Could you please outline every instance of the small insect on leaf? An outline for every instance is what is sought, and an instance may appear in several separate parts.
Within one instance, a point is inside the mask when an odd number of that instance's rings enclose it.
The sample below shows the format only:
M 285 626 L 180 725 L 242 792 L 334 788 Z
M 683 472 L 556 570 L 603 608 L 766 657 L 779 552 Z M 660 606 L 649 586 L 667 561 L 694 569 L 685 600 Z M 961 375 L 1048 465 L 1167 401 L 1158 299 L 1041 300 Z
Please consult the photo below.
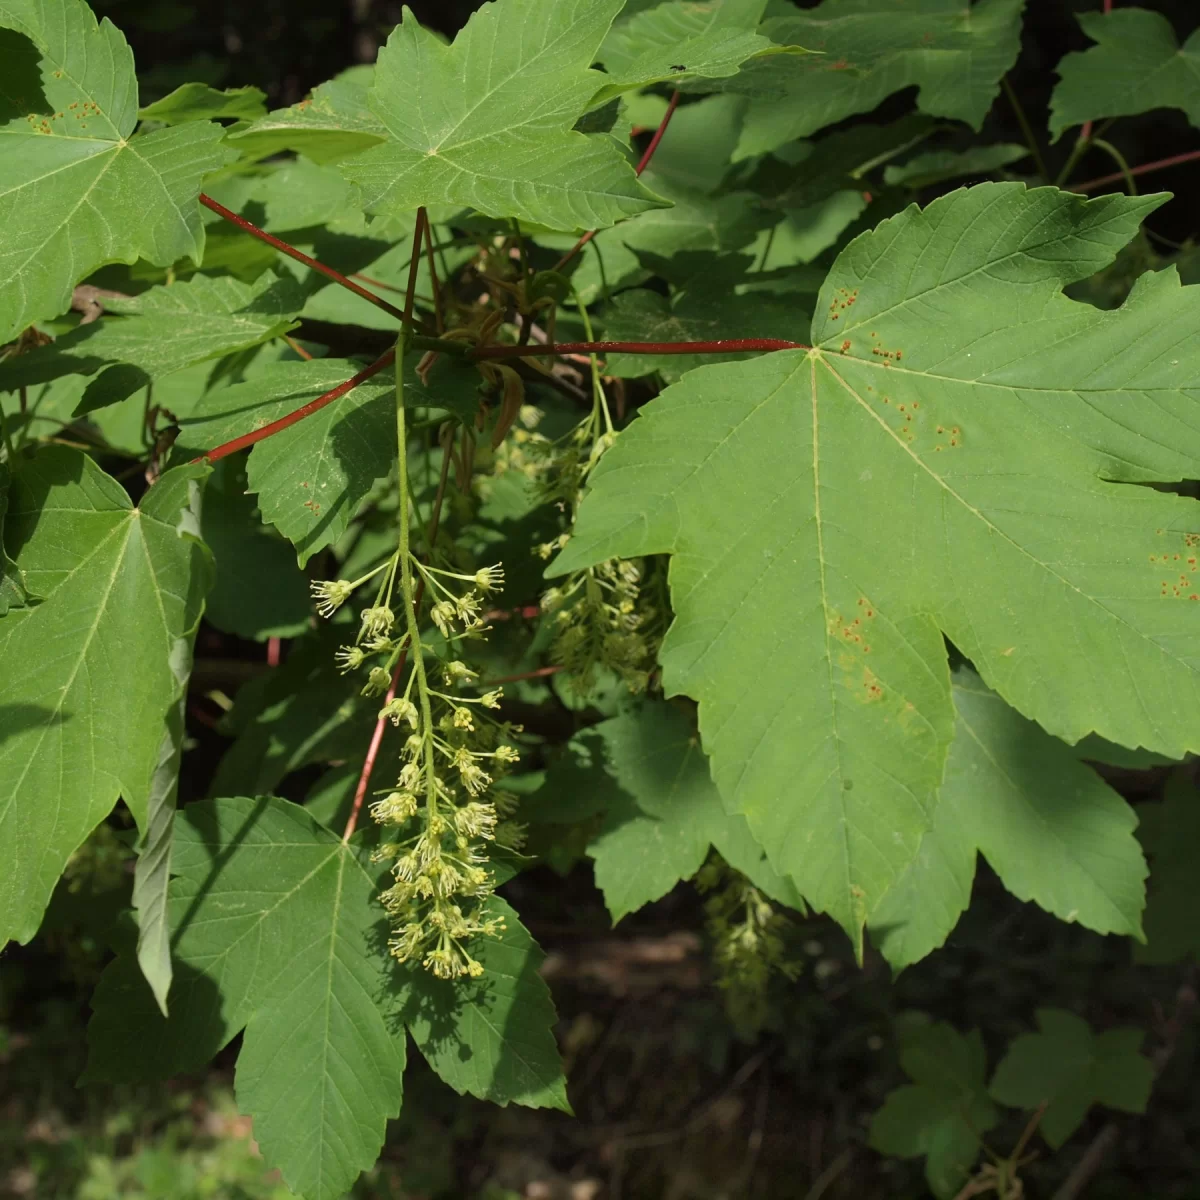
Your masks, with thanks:
M 683 71 L 687 70 L 686 65 L 678 64 L 672 64 L 670 68 L 673 71 Z

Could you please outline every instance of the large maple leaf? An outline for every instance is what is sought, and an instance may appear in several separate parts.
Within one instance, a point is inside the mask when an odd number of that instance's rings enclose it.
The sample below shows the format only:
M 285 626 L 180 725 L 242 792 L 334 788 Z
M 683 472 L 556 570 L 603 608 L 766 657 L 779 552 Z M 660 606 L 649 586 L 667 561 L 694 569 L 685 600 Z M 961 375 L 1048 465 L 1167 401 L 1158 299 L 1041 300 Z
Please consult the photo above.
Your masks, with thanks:
M 693 371 L 651 403 L 596 469 L 571 542 L 548 572 L 557 576 L 613 557 L 670 552 L 674 621 L 661 650 L 666 690 L 697 698 L 704 745 L 726 804 L 745 814 L 775 867 L 859 939 L 863 921 L 912 860 L 933 813 L 955 722 L 944 634 L 1009 703 L 1069 743 L 1094 730 L 1114 741 L 1179 756 L 1200 744 L 1200 528 L 1195 501 L 1130 484 L 1195 477 L 1200 463 L 1200 355 L 1191 347 L 1200 313 L 1200 288 L 1182 288 L 1173 269 L 1143 276 L 1122 308 L 1106 312 L 1065 298 L 1061 288 L 1104 267 L 1163 197 L 1086 199 L 1053 189 L 991 184 L 948 194 L 922 211 L 912 207 L 852 242 L 836 261 L 818 299 L 811 348 Z

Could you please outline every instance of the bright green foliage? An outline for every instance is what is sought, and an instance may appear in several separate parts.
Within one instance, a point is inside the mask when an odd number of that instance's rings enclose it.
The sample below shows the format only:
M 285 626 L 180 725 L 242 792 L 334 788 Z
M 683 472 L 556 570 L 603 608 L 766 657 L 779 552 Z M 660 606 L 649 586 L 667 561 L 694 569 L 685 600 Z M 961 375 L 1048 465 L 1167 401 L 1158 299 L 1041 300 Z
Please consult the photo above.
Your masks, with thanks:
M 1169 963 L 1200 952 L 1200 875 L 1195 865 L 1200 846 L 1200 798 L 1185 773 L 1179 772 L 1170 780 L 1162 803 L 1139 806 L 1141 825 L 1139 832 L 1153 868 L 1145 914 L 1146 945 L 1137 947 L 1137 956 L 1142 962 Z
M 604 825 L 587 850 L 595 862 L 595 876 L 614 922 L 665 894 L 680 881 L 692 877 L 714 849 L 767 894 L 794 907 L 803 907 L 794 885 L 771 870 L 740 816 L 725 813 L 693 728 L 681 709 L 658 701 L 596 725 L 586 740 L 599 752 L 587 780 L 606 816 Z
M 253 120 L 265 115 L 265 94 L 256 87 L 229 88 L 222 91 L 201 83 L 185 83 L 160 100 L 140 109 L 137 116 L 142 120 L 151 120 L 171 125 L 192 121 L 222 118 Z
M 252 286 L 227 277 L 198 276 L 189 282 L 153 288 L 141 295 L 123 300 L 106 300 L 106 306 L 121 316 L 108 316 L 81 326 L 51 343 L 0 365 L 0 388 L 13 390 L 73 373 L 94 376 L 75 412 L 80 415 L 120 401 L 154 381 L 187 367 L 265 342 L 295 327 L 294 317 L 303 303 L 299 287 L 291 277 L 278 278 L 268 271 Z
M 1140 936 L 1146 867 L 1132 831 L 1137 819 L 1130 806 L 1062 743 L 1019 715 L 964 667 L 953 678 L 956 726 L 932 828 L 924 835 L 916 859 L 870 917 L 872 929 L 882 951 L 896 969 L 914 963 L 944 942 L 969 902 L 977 851 L 983 854 L 1009 890 L 1021 900 L 1033 900 L 1064 921 L 1076 921 L 1098 932 Z
M 605 79 L 590 67 L 621 0 L 508 0 L 504 7 L 490 3 L 477 11 L 450 47 L 419 26 L 409 10 L 380 53 L 369 103 L 390 134 L 388 141 L 347 162 L 342 170 L 361 187 L 369 212 L 402 213 L 433 203 L 468 205 L 490 216 L 508 217 L 565 230 L 605 226 L 661 203 L 636 177 L 608 135 L 587 136 L 570 129 Z M 536 78 L 536 96 L 529 91 Z
M 1068 127 L 1101 118 L 1130 115 L 1165 107 L 1183 109 L 1192 125 L 1200 126 L 1200 31 L 1194 32 L 1181 48 L 1170 21 L 1162 14 L 1135 7 L 1118 7 L 1109 13 L 1082 12 L 1077 15 L 1084 33 L 1098 44 L 1086 51 L 1065 56 L 1058 65 L 1060 80 L 1051 98 L 1050 129 L 1056 140 Z
M 34 591 L 46 598 L 34 608 L 9 612 L 0 624 L 0 660 L 23 665 L 0 676 L 0 875 L 0 943 L 31 938 L 66 859 L 122 795 L 144 829 L 147 817 L 146 800 L 158 762 L 165 720 L 179 698 L 181 681 L 172 664 L 197 623 L 208 578 L 207 551 L 197 542 L 192 509 L 202 468 L 185 467 L 164 476 L 139 509 L 133 507 L 123 489 L 80 452 L 53 446 L 22 465 L 10 488 L 5 539 Z
M 207 801 L 187 808 L 178 823 L 170 901 L 176 969 L 169 1021 L 160 1016 L 126 955 L 107 970 L 95 997 L 88 1078 L 117 1080 L 157 1078 L 199 1066 L 244 1027 L 235 1083 L 240 1109 L 254 1116 L 256 1140 L 292 1188 L 315 1200 L 340 1196 L 379 1152 L 386 1120 L 399 1112 L 407 1023 L 432 1064 L 453 1086 L 504 1102 L 564 1104 L 561 1071 L 549 1032 L 554 1016 L 531 942 L 514 919 L 504 940 L 479 950 L 494 955 L 494 976 L 473 996 L 422 978 L 399 990 L 380 941 L 387 936 L 376 897 L 377 875 L 357 850 L 315 822 L 298 806 L 272 798 Z
M 1141 1029 L 1122 1028 L 1094 1034 L 1086 1022 L 1075 1014 L 1045 1007 L 1036 1013 L 1040 1033 L 1022 1035 L 1014 1040 L 996 1070 L 989 1089 L 993 1098 L 1003 1104 L 1032 1110 L 1044 1103 L 1048 1104 L 1038 1128 L 1049 1145 L 1057 1149 L 1076 1131 L 1092 1105 L 1098 1104 L 1124 1112 L 1144 1112 L 1155 1074 L 1151 1061 L 1138 1051 L 1145 1035 Z
M 1169 272 L 1144 276 L 1123 308 L 1107 314 L 1063 298 L 1061 286 L 1106 264 L 1159 199 L 1095 199 L 1015 185 L 982 185 L 893 218 L 843 251 L 822 289 L 812 333 L 815 348 L 697 371 L 651 403 L 593 474 L 572 541 L 551 570 L 556 575 L 613 557 L 671 552 L 675 620 L 660 653 L 667 692 L 695 696 L 715 779 L 730 809 L 745 813 L 776 869 L 794 877 L 804 895 L 858 937 L 864 920 L 913 861 L 933 815 L 955 719 L 941 634 L 946 633 L 1006 700 L 1068 742 L 1090 732 L 1176 754 L 1200 743 L 1197 627 L 1189 604 L 1191 501 L 1105 482 L 1176 478 L 1196 468 L 1200 442 L 1188 408 L 1200 363 L 1186 357 L 1184 332 L 1200 315 L 1200 298 Z M 1156 399 L 1134 436 L 1121 419 L 1131 398 L 1152 389 Z M 1104 688 L 1096 680 L 1106 663 L 1121 664 Z
M 655 6 L 615 25 L 603 42 L 598 57 L 618 82 L 604 86 L 592 102 L 598 102 L 627 89 L 666 81 L 679 82 L 691 79 L 722 78 L 734 75 L 746 60 L 800 48 L 782 47 L 754 31 L 762 17 L 767 0 L 724 0 L 704 5 L 672 0 Z
M 965 1036 L 945 1022 L 931 1023 L 915 1014 L 897 1023 L 900 1064 L 913 1082 L 893 1090 L 870 1122 L 870 1144 L 879 1151 L 901 1157 L 925 1157 L 926 1178 L 935 1197 L 946 1200 L 958 1193 L 980 1153 L 980 1137 L 996 1125 L 1000 1115 L 986 1092 L 986 1056 L 982 1039 L 977 1029 Z
M 55 316 L 68 306 L 73 286 L 102 263 L 143 258 L 163 267 L 186 255 L 199 263 L 205 242 L 196 198 L 201 178 L 233 157 L 219 145 L 223 129 L 211 122 L 198 122 L 131 138 L 137 119 L 137 90 L 132 55 L 122 35 L 107 19 L 99 24 L 83 0 L 1 0 L 0 5 L 0 60 L 4 61 L 5 87 L 0 99 L 0 344 L 32 322 Z
M 963 120 L 978 130 L 999 88 L 999 81 L 1017 57 L 1024 0 L 978 0 L 969 6 L 960 0 L 919 0 L 900 11 L 890 0 L 827 0 L 815 9 L 766 21 L 760 30 L 779 44 L 821 49 L 822 54 L 798 59 L 767 59 L 751 65 L 728 86 L 752 96 L 735 160 L 758 156 L 854 114 L 870 111 L 893 92 L 916 85 L 918 108 L 928 115 Z

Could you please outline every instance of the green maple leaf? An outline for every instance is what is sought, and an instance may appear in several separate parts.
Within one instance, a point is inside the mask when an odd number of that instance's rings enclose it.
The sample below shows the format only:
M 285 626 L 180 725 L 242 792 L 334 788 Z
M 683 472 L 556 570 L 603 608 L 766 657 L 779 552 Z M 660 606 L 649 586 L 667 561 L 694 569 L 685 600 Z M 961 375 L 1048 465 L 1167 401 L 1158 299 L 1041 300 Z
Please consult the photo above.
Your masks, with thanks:
M 193 82 L 183 84 L 161 99 L 139 110 L 138 117 L 142 120 L 152 120 L 171 125 L 193 121 L 221 118 L 251 121 L 265 115 L 265 93 L 256 87 L 242 87 L 219 90 L 205 84 Z
M 373 485 L 392 470 L 396 457 L 394 369 L 389 368 L 311 415 L 254 446 L 247 463 L 248 489 L 257 494 L 262 516 L 295 544 L 301 566 L 320 549 L 338 540 Z M 251 381 L 208 392 L 181 423 L 180 454 L 197 454 L 282 417 L 342 383 L 362 369 L 360 365 L 340 358 L 272 364 Z M 404 393 L 407 405 L 447 407 L 465 414 L 478 408 L 480 377 L 475 369 L 442 362 L 430 373 L 428 386 L 414 372 L 419 355 L 411 355 Z
M 815 348 L 694 371 L 647 406 L 596 468 L 571 541 L 547 573 L 556 576 L 619 556 L 670 553 L 674 621 L 660 652 L 667 692 L 693 695 L 717 785 L 731 811 L 742 812 L 776 868 L 859 939 L 863 921 L 913 860 L 932 820 L 955 720 L 943 635 L 950 637 L 1003 699 L 1068 743 L 1094 731 L 1114 741 L 1179 756 L 1200 743 L 1200 632 L 1189 600 L 1200 597 L 1195 501 L 1127 484 L 1193 477 L 1200 462 L 1200 430 L 1192 412 L 1200 361 L 1184 347 L 1200 312 L 1200 290 L 1181 287 L 1173 270 L 1143 275 L 1123 308 L 1106 313 L 1067 299 L 1060 289 L 1104 266 L 1162 198 L 1085 200 L 1051 189 L 986 183 L 892 217 L 842 251 L 821 290 L 811 335 Z M 1126 414 L 1135 403 L 1141 416 L 1135 433 Z
M 1135 948 L 1137 960 L 1149 963 L 1170 963 L 1200 952 L 1200 876 L 1195 869 L 1196 853 L 1200 846 L 1200 798 L 1185 771 L 1179 771 L 1169 781 L 1162 803 L 1140 805 L 1138 811 L 1142 823 L 1139 832 L 1152 866 L 1145 916 L 1146 945 Z
M 1085 34 L 1098 44 L 1087 50 L 1066 55 L 1057 66 L 1060 80 L 1051 97 L 1050 130 L 1056 140 L 1068 127 L 1097 119 L 1137 114 L 1158 108 L 1181 108 L 1194 126 L 1200 126 L 1200 31 L 1193 32 L 1181 48 L 1170 21 L 1162 14 L 1131 6 L 1106 13 L 1080 13 L 1076 15 Z
M 476 11 L 450 47 L 422 28 L 408 9 L 379 55 L 369 104 L 389 133 L 388 141 L 345 162 L 341 170 L 361 188 L 368 212 L 400 213 L 437 202 L 468 206 L 492 217 L 509 217 L 559 230 L 601 227 L 664 203 L 639 182 L 616 142 L 607 135 L 588 136 L 571 129 L 604 81 L 604 75 L 589 68 L 622 0 L 597 0 L 581 5 L 571 0 L 498 0 Z
M 138 1081 L 198 1068 L 240 1031 L 245 1031 L 234 1082 L 239 1107 L 255 1119 L 255 1135 L 269 1164 L 280 1169 L 289 1186 L 313 1200 L 343 1196 L 359 1172 L 376 1162 L 387 1120 L 399 1114 L 405 1053 L 404 1021 L 412 1021 L 415 1040 L 454 1087 L 473 1071 L 469 1090 L 504 1102 L 553 1103 L 562 1095 L 561 1068 L 550 1031 L 554 1018 L 545 986 L 536 975 L 537 952 L 514 917 L 507 935 L 488 955 L 496 973 L 491 992 L 449 989 L 443 994 L 422 979 L 404 990 L 385 951 L 387 928 L 377 899 L 378 873 L 363 854 L 289 802 L 265 797 L 220 799 L 187 806 L 177 824 L 169 907 L 176 968 L 167 1020 L 158 1012 L 127 951 L 106 970 L 94 996 L 86 1080 Z
M 94 376 L 76 408 L 76 416 L 119 402 L 148 384 L 193 365 L 261 344 L 295 328 L 295 317 L 304 300 L 299 287 L 290 276 L 279 278 L 266 271 L 255 284 L 244 284 L 233 278 L 198 276 L 188 282 L 153 288 L 136 297 L 105 300 L 106 307 L 119 314 L 80 326 L 47 345 L 11 359 L 0 367 L 0 389 L 16 390 L 74 373 Z
M 131 138 L 137 121 L 137 87 L 132 54 L 122 35 L 107 19 L 99 23 L 83 0 L 0 0 L 0 55 L 5 74 L 0 105 L 0 343 L 7 342 L 29 323 L 58 315 L 68 307 L 73 286 L 105 262 L 133 262 L 140 257 L 163 267 L 187 255 L 198 264 L 205 248 L 197 198 L 202 177 L 225 164 L 233 154 L 219 144 L 224 132 L 215 122 L 196 122 Z
M 914 963 L 944 942 L 969 902 L 977 852 L 983 854 L 1011 893 L 1023 901 L 1033 901 L 1064 921 L 1075 921 L 1097 932 L 1140 937 L 1146 866 L 1133 832 L 1137 818 L 1128 803 L 1079 760 L 1068 747 L 1016 713 L 965 667 L 954 674 L 953 687 L 957 723 L 932 828 L 925 834 L 916 859 L 869 918 L 881 950 L 896 969 Z
M 755 31 L 766 7 L 766 0 L 719 0 L 701 5 L 682 0 L 672 0 L 636 14 L 611 28 L 597 55 L 615 82 L 603 86 L 591 102 L 600 103 L 622 92 L 658 83 L 723 78 L 734 75 L 746 61 L 759 57 L 804 52 L 802 47 L 780 45 Z
M 10 612 L 0 624 L 0 661 L 21 666 L 0 679 L 0 923 L 0 945 L 10 939 L 29 940 L 67 859 L 122 795 L 144 830 L 147 823 L 146 800 L 158 762 L 165 720 L 177 700 L 181 685 L 171 659 L 196 626 L 209 573 L 207 553 L 194 537 L 193 495 L 204 468 L 185 467 L 166 473 L 135 509 L 122 488 L 83 454 L 53 446 L 22 465 L 11 486 L 7 539 L 32 588 L 46 598 L 34 608 Z
M 1050 1147 L 1057 1149 L 1079 1128 L 1092 1104 L 1100 1104 L 1123 1112 L 1144 1113 L 1154 1079 L 1153 1063 L 1138 1051 L 1146 1035 L 1142 1029 L 1120 1028 L 1095 1035 L 1085 1021 L 1073 1013 L 1045 1007 L 1036 1013 L 1040 1033 L 1017 1036 L 996 1070 L 989 1089 L 993 1098 L 1005 1105 L 1028 1109 L 1048 1105 L 1038 1128 Z
M 351 67 L 315 89 L 310 97 L 289 108 L 274 111 L 256 121 L 249 128 L 228 134 L 229 143 L 250 156 L 263 157 L 284 150 L 295 150 L 316 164 L 333 163 L 377 145 L 386 139 L 387 131 L 368 105 L 368 90 L 374 74 L 374 66 Z
M 883 1105 L 871 1118 L 869 1141 L 874 1150 L 899 1157 L 926 1157 L 926 1178 L 935 1197 L 944 1200 L 956 1195 L 980 1154 L 980 1136 L 996 1125 L 1000 1114 L 988 1096 L 985 1083 L 986 1053 L 977 1029 L 964 1036 L 945 1022 L 930 1023 L 922 1015 L 912 1014 L 897 1021 L 901 1066 L 913 1081 L 890 1092 Z
M 734 160 L 755 157 L 855 114 L 872 110 L 890 94 L 912 85 L 918 88 L 917 105 L 922 113 L 961 120 L 978 130 L 999 89 L 1000 80 L 1018 57 L 1023 0 L 980 0 L 969 6 L 961 0 L 919 0 L 900 11 L 890 0 L 827 0 L 813 10 L 766 21 L 760 30 L 778 43 L 819 49 L 822 53 L 802 59 L 767 59 L 749 65 L 724 86 L 752 96 Z

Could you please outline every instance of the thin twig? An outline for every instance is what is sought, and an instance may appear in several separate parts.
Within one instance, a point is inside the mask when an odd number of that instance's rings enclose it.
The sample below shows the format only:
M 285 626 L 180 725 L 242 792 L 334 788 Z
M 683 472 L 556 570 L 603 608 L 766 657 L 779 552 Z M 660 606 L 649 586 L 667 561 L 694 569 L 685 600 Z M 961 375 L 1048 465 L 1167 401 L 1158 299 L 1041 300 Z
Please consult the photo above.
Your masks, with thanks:
M 672 94 L 666 112 L 635 169 L 635 173 L 638 177 L 645 171 L 659 145 L 679 102 L 680 92 L 676 89 Z M 597 230 L 593 229 L 582 236 L 576 243 L 558 262 L 553 269 L 558 272 L 568 263 L 595 237 Z
M 201 203 L 228 221 L 297 261 L 317 271 L 371 303 L 408 324 L 412 321 L 392 304 L 328 266 L 319 262 L 287 243 L 271 235 L 217 202 L 205 193 L 201 193 L 199 198 Z
M 1121 171 L 1082 183 L 1070 186 L 1069 190 L 1079 192 L 1089 192 L 1113 183 L 1126 181 L 1127 176 L 1134 177 L 1200 159 L 1200 149 L 1128 168 L 1128 173 Z
M 290 336 L 285 334 L 283 339 L 293 351 L 305 361 L 311 361 L 314 356 L 305 348 Z
M 1039 144 L 1034 134 L 1020 101 L 1006 75 L 1002 80 L 1002 86 L 1016 117 L 1041 179 L 1048 182 L 1050 178 Z

